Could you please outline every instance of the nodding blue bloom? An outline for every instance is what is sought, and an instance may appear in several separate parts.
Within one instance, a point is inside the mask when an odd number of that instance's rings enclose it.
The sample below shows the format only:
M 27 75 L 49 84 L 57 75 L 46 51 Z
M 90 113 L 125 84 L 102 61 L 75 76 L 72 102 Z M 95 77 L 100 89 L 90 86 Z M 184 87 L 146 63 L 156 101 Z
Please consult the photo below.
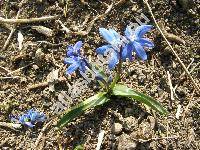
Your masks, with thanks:
M 38 112 L 33 109 L 30 109 L 28 112 L 18 117 L 18 119 L 12 117 L 11 120 L 12 121 L 17 122 L 24 125 L 28 125 L 27 126 L 32 128 L 37 122 L 44 122 L 46 118 L 47 117 L 43 114 L 45 113 L 42 113 Z
M 83 72 L 85 72 L 86 68 L 87 65 L 87 67 L 89 66 L 86 60 L 82 55 L 81 57 L 80 48 L 81 48 L 83 43 L 81 42 L 83 41 L 79 41 L 73 46 L 71 46 L 71 45 L 67 47 L 67 54 L 64 60 L 64 64 L 69 64 L 70 66 L 68 67 L 66 72 L 68 73 L 66 74 L 71 74 L 78 69 Z
M 152 25 L 142 25 L 133 30 L 132 30 L 130 26 L 127 26 L 125 32 L 125 37 L 126 37 L 128 41 L 123 48 L 122 53 L 122 59 L 125 60 L 126 60 L 127 57 L 131 62 L 133 60 L 132 55 L 133 50 L 140 59 L 145 60 L 147 59 L 147 55 L 143 47 L 152 48 L 154 47 L 154 44 L 148 39 L 143 37 L 146 32 L 150 31 L 152 29 Z
M 100 28 L 99 31 L 101 36 L 103 36 L 103 38 L 110 44 L 102 46 L 96 49 L 96 52 L 99 54 L 103 55 L 107 52 L 109 52 L 110 53 L 109 64 L 108 66 L 111 71 L 116 65 L 119 61 L 120 57 L 119 53 L 121 45 L 122 45 L 121 37 L 119 33 L 117 33 L 114 29 L 110 29 L 108 30 L 104 28 Z

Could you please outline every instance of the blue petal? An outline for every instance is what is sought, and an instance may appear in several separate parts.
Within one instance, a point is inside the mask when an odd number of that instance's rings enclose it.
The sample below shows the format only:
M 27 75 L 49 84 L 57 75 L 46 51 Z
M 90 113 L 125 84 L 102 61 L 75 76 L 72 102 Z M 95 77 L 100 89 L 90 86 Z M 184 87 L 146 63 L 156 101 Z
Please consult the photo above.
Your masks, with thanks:
M 103 46 L 102 46 L 96 49 L 96 51 L 98 54 L 105 55 L 106 50 L 110 48 L 112 48 L 112 46 L 110 45 L 105 45 Z
M 74 48 L 73 46 L 69 45 L 67 48 L 67 55 L 68 57 L 73 56 Z
M 70 64 L 74 63 L 75 59 L 74 61 L 74 58 L 66 58 L 65 56 L 64 60 L 64 64 Z
M 36 123 L 37 122 L 44 122 L 46 118 L 47 117 L 43 114 L 45 113 L 40 113 L 37 117 Z
M 68 73 L 66 74 L 71 74 L 76 70 L 78 69 L 79 65 L 77 62 L 74 62 L 73 64 L 68 67 L 66 72 Z
M 139 43 L 134 41 L 133 43 L 134 47 L 134 50 L 137 56 L 141 58 L 142 60 L 146 60 L 147 59 L 147 55 L 144 49 L 143 48 Z
M 119 55 L 117 51 L 113 50 L 111 53 L 111 55 L 109 61 L 109 65 L 108 66 L 111 71 L 114 67 L 115 67 L 119 60 Z
M 33 122 L 37 121 L 38 116 L 39 114 L 35 112 L 31 114 L 30 115 L 30 120 Z
M 107 29 L 103 28 L 99 28 L 100 35 L 104 37 L 103 38 L 109 43 L 113 43 L 112 42 L 114 38 L 114 35 L 110 33 Z
M 82 46 L 83 42 L 81 41 L 79 41 L 74 45 L 73 49 L 74 47 L 75 54 L 76 52 L 79 56 L 80 54 L 80 49 Z
M 153 48 L 154 47 L 154 43 L 149 40 L 145 38 L 141 38 L 138 40 L 136 41 L 141 44 L 141 45 L 149 48 Z
M 26 114 L 21 115 L 23 116 L 19 116 L 19 122 L 23 124 L 25 124 L 23 123 L 29 120 L 29 116 Z
M 141 38 L 145 35 L 143 34 L 147 34 L 145 33 L 151 30 L 153 26 L 151 25 L 142 25 L 138 27 L 135 29 L 135 35 L 137 39 Z
M 23 124 L 27 125 L 27 126 L 32 128 L 33 127 L 35 126 L 30 122 L 26 122 Z
M 122 53 L 122 60 L 125 61 L 127 57 L 128 58 L 129 58 L 130 61 L 133 61 L 132 52 L 134 48 L 133 44 L 131 42 L 126 45 L 125 46 L 124 48 L 123 46 Z
M 113 45 L 117 44 L 121 44 L 121 42 L 120 37 L 121 37 L 119 33 L 118 33 L 113 29 L 109 29 L 110 34 L 114 36 L 114 38 L 112 42 L 112 44 L 115 44 Z

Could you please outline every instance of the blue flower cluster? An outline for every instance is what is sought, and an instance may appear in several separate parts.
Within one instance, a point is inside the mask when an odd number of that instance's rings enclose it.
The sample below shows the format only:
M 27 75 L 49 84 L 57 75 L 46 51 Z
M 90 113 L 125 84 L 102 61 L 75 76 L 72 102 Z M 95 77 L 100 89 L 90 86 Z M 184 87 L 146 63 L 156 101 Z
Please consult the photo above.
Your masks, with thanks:
M 73 46 L 71 45 L 67 47 L 67 52 L 66 56 L 64 60 L 64 64 L 68 64 L 70 65 L 67 70 L 67 72 L 66 70 L 67 74 L 71 74 L 72 73 L 76 70 L 78 69 L 83 72 L 85 72 L 86 68 L 87 65 L 88 67 L 88 64 L 85 58 L 82 56 L 81 55 L 80 49 L 81 49 L 83 43 L 81 42 L 83 41 L 79 41 Z
M 99 29 L 100 33 L 103 37 L 110 45 L 105 45 L 101 47 L 97 48 L 96 52 L 103 55 L 106 51 L 112 51 L 111 54 L 111 56 L 109 62 L 109 69 L 111 69 L 115 68 L 115 67 L 119 61 L 119 59 L 123 59 L 121 60 L 125 61 L 127 57 L 131 62 L 133 59 L 133 55 L 132 57 L 133 52 L 135 52 L 137 56 L 143 60 L 145 60 L 147 59 L 147 55 L 143 47 L 152 48 L 154 47 L 154 44 L 146 38 L 143 37 L 145 33 L 149 31 L 153 28 L 152 27 L 151 25 L 141 25 L 134 30 L 129 26 L 127 26 L 125 32 L 125 36 L 123 37 L 119 35 L 116 31 L 112 29 L 107 30 L 103 28 L 101 28 Z
M 144 47 L 148 48 L 152 48 L 155 46 L 154 45 L 149 39 L 145 38 L 144 37 L 145 34 L 152 29 L 152 25 L 140 25 L 142 26 L 138 26 L 134 31 L 131 27 L 132 26 L 127 26 L 125 32 L 124 31 L 125 36 L 122 36 L 113 29 L 109 29 L 101 28 L 99 30 L 101 36 L 105 39 L 108 44 L 100 47 L 96 49 L 96 53 L 103 55 L 108 52 L 110 55 L 108 63 L 108 67 L 110 70 L 114 69 L 119 62 L 119 60 L 126 61 L 127 57 L 130 61 L 133 61 L 133 52 L 135 53 L 137 57 L 142 58 L 140 59 L 145 60 L 147 59 L 147 55 L 144 49 Z M 67 73 L 70 74 L 76 70 L 78 69 L 84 73 L 86 69 L 86 65 L 88 68 L 88 64 L 86 60 L 80 53 L 80 49 L 82 45 L 82 41 L 78 41 L 74 46 L 68 46 L 67 51 L 67 56 L 64 60 L 65 65 L 66 64 L 70 64 L 70 65 L 67 70 Z
M 132 52 L 134 51 L 138 57 L 142 59 L 142 60 L 146 60 L 147 59 L 147 55 L 143 47 L 152 48 L 154 47 L 154 44 L 146 38 L 143 38 L 144 34 L 152 29 L 152 26 L 150 25 L 141 25 L 135 29 L 135 31 L 132 30 L 130 26 L 127 26 L 127 27 L 125 31 L 125 37 L 127 38 L 128 42 L 126 43 L 125 44 L 122 51 L 122 58 L 124 61 L 127 57 L 131 62 L 132 60 Z
M 27 111 L 28 112 L 18 117 L 18 119 L 17 119 L 13 117 L 12 116 L 11 121 L 16 122 L 21 124 L 26 125 L 31 128 L 35 126 L 34 125 L 38 122 L 44 122 L 46 118 L 45 114 L 44 113 L 40 113 L 40 112 L 33 110 L 35 109 L 29 109 L 31 110 Z

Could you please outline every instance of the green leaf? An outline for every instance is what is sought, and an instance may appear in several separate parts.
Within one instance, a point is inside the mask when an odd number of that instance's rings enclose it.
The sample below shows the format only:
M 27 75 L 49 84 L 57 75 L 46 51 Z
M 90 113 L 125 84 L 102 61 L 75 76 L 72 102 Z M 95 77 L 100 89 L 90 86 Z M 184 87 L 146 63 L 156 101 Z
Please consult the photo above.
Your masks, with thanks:
M 123 96 L 132 98 L 147 105 L 148 106 L 149 106 L 153 109 L 157 111 L 161 114 L 166 114 L 168 113 L 166 109 L 165 108 L 161 106 L 161 104 L 152 98 L 141 93 L 134 90 L 123 85 L 118 84 L 117 83 L 113 89 L 113 95 L 119 96 Z
M 74 150 L 83 150 L 83 148 L 84 150 L 83 145 L 79 145 L 75 147 Z
M 107 92 L 106 94 L 106 92 L 102 92 L 102 93 L 97 94 L 87 99 L 76 106 L 72 107 L 71 109 L 64 113 L 63 117 L 61 118 L 57 124 L 57 127 L 61 128 L 63 127 L 73 120 L 73 119 L 81 114 L 88 109 L 92 108 L 96 106 L 101 105 L 105 103 L 110 100 L 106 97 Z
M 117 73 L 113 81 L 110 86 L 110 89 L 113 89 L 117 82 L 120 78 L 120 75 Z

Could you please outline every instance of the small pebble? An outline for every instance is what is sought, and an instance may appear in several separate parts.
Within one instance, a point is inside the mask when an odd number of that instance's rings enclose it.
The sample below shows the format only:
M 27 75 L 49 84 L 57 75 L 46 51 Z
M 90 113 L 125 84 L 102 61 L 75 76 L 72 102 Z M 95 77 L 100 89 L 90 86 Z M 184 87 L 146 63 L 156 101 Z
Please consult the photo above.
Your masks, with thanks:
M 32 66 L 34 70 L 38 70 L 40 68 L 38 66 L 34 64 L 33 66 L 32 64 Z
M 119 135 L 122 131 L 122 125 L 119 123 L 114 123 L 112 127 L 112 132 L 117 135 L 118 133 Z

